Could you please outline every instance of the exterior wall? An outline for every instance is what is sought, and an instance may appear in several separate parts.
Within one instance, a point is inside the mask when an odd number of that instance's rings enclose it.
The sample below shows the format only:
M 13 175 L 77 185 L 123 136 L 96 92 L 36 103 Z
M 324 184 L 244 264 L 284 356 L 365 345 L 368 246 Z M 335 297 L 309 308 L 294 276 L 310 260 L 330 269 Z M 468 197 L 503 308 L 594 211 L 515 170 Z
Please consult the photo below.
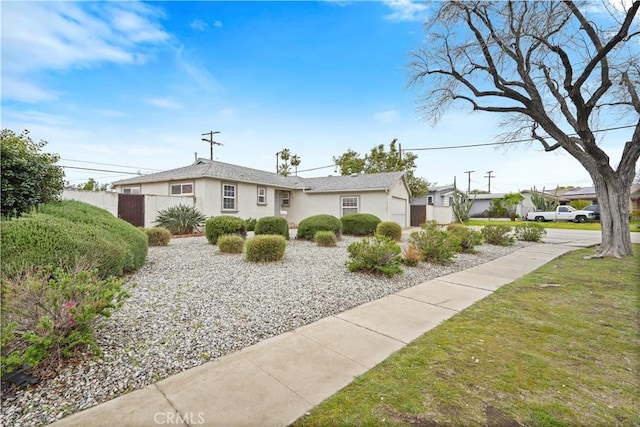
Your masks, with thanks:
M 114 192 L 94 191 L 87 191 L 68 189 L 64 189 L 61 197 L 64 200 L 74 200 L 84 202 L 107 210 L 116 217 L 118 213 L 118 194 Z
M 196 200 L 195 196 L 177 196 L 155 195 L 145 195 L 144 202 L 145 207 L 144 226 L 146 229 L 157 225 L 155 222 L 159 211 L 168 209 L 168 208 L 182 204 L 188 206 L 196 207 Z
M 427 205 L 426 218 L 427 221 L 434 221 L 438 224 L 449 224 L 455 222 L 455 218 L 453 210 L 450 206 L 439 206 Z
M 288 208 L 286 217 L 289 222 L 297 224 L 302 220 L 310 216 L 320 214 L 327 214 L 335 216 L 339 218 L 342 216 L 341 211 L 341 196 L 358 196 L 360 205 L 359 208 L 359 213 L 369 213 L 377 216 L 384 221 L 391 221 L 390 205 L 390 198 L 385 191 L 367 192 L 313 193 L 306 193 L 302 191 L 292 192 L 291 207 Z

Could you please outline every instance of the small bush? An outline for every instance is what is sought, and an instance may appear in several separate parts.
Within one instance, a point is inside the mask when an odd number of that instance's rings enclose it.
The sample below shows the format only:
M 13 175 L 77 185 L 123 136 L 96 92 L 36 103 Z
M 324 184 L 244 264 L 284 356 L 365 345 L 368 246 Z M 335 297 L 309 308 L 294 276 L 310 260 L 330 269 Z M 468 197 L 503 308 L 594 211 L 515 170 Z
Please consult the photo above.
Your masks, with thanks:
M 231 234 L 229 235 L 223 235 L 218 238 L 217 242 L 218 248 L 221 253 L 239 254 L 243 252 L 244 240 L 242 237 L 236 234 Z
M 16 280 L 4 280 L 2 284 L 1 331 L 2 338 L 1 359 L 1 374 L 11 373 L 25 365 L 33 367 L 47 361 L 56 363 L 60 357 L 69 357 L 78 346 L 87 346 L 96 354 L 100 353 L 94 334 L 94 322 L 98 316 L 110 316 L 113 310 L 120 308 L 129 295 L 123 288 L 123 279 L 112 278 L 104 280 L 99 279 L 96 271 L 79 271 L 72 273 L 65 272 L 61 269 L 56 269 L 27 274 Z
M 417 266 L 422 260 L 422 256 L 420 252 L 414 244 L 410 244 L 406 249 L 403 249 L 403 263 L 408 266 L 413 267 Z
M 510 226 L 500 225 L 487 225 L 482 230 L 482 235 L 485 241 L 490 244 L 504 246 L 508 246 L 512 245 L 514 241 L 513 237 L 508 235 L 512 229 Z
M 537 242 L 541 241 L 542 237 L 547 234 L 547 232 L 543 225 L 535 223 L 526 223 L 528 224 L 519 225 L 515 227 L 515 234 L 516 238 L 520 240 L 533 242 Z
M 354 213 L 345 215 L 341 217 L 342 226 L 342 233 L 348 235 L 354 235 L 359 236 L 372 235 L 375 233 L 377 225 L 381 222 L 380 218 L 374 215 L 365 213 Z
M 318 246 L 325 247 L 337 247 L 337 237 L 333 232 L 329 231 L 317 231 L 314 237 L 314 240 Z
M 255 227 L 255 235 L 279 235 L 283 236 L 287 240 L 289 240 L 289 227 L 286 218 L 283 217 L 271 216 L 259 218 Z
M 245 221 L 247 225 L 247 231 L 254 231 L 258 220 L 250 217 L 251 218 L 247 218 Z
M 303 219 L 298 225 L 297 238 L 311 240 L 313 239 L 317 231 L 332 231 L 339 238 L 341 237 L 342 227 L 341 220 L 334 216 L 325 214 L 320 214 Z
M 363 271 L 373 273 L 382 273 L 389 277 L 402 273 L 402 263 L 401 248 L 394 240 L 383 237 L 375 237 L 373 238 L 366 238 L 359 242 L 351 243 L 348 247 L 349 260 L 347 262 L 348 269 L 353 272 L 358 271 Z
M 411 243 L 415 246 L 420 253 L 423 260 L 431 263 L 442 264 L 447 264 L 451 262 L 459 246 L 459 242 L 445 231 L 440 229 L 436 223 L 432 222 L 428 222 L 423 225 L 422 230 L 411 234 L 410 239 Z
M 159 227 L 163 227 L 169 230 L 172 234 L 177 235 L 192 234 L 195 230 L 199 229 L 207 218 L 195 208 L 190 206 L 180 204 L 164 210 L 159 211 L 155 222 Z
M 148 238 L 149 246 L 167 246 L 171 238 L 171 234 L 169 230 L 163 227 L 152 227 L 152 228 L 143 229 Z
M 630 213 L 630 220 L 632 220 L 636 221 L 640 220 L 640 210 L 632 210 Z
M 466 253 L 475 253 L 475 246 L 482 244 L 482 234 L 461 224 L 450 224 L 447 228 L 447 232 L 456 242 L 456 251 Z
M 247 225 L 245 220 L 241 218 L 228 215 L 220 215 L 222 216 L 212 217 L 206 221 L 205 230 L 205 235 L 210 244 L 216 245 L 219 237 L 228 234 L 236 234 L 245 239 L 247 232 Z
M 390 238 L 398 242 L 402 239 L 402 227 L 398 224 L 394 222 L 388 221 L 384 221 L 386 222 L 381 222 L 377 225 L 376 230 L 376 234 L 379 235 Z
M 279 235 L 260 235 L 250 239 L 246 243 L 246 260 L 252 262 L 269 262 L 282 260 L 284 256 L 286 247 L 286 241 L 284 237 Z
M 568 204 L 574 208 L 578 210 L 582 210 L 583 209 L 591 204 L 589 200 L 576 199 L 578 200 L 573 200 Z

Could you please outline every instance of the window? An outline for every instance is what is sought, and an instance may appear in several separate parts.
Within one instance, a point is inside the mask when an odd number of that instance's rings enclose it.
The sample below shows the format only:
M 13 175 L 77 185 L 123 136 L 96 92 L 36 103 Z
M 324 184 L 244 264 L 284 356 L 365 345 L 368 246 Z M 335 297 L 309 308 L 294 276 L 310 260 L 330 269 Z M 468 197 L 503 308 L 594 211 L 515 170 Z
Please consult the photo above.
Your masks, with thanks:
M 232 184 L 222 184 L 222 210 L 236 210 L 236 200 L 237 196 L 236 191 L 236 185 Z
M 355 196 L 356 197 L 347 197 L 343 196 L 341 199 L 341 210 L 343 216 L 350 213 L 359 213 L 359 197 Z
M 141 192 L 140 187 L 136 187 L 123 187 L 122 190 L 122 194 L 141 194 Z
M 290 207 L 290 192 L 288 191 L 282 191 L 281 196 L 281 207 Z
M 257 190 L 257 204 L 260 205 L 266 205 L 267 203 L 266 188 L 264 187 L 258 187 Z
M 170 187 L 170 195 L 192 195 L 194 194 L 193 187 L 193 183 L 179 183 L 175 184 L 171 184 Z
M 427 204 L 429 205 L 433 205 L 433 196 L 427 196 Z
M 560 206 L 558 210 L 558 212 L 568 212 L 570 211 L 568 207 L 564 206 Z

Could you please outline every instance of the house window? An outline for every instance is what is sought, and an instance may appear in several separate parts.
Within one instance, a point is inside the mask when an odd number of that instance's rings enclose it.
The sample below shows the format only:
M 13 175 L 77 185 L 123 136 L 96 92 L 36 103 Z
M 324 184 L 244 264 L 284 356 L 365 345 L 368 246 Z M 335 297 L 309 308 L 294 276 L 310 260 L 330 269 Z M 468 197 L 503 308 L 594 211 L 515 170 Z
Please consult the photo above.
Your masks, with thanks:
M 258 187 L 257 190 L 257 204 L 260 205 L 266 205 L 267 203 L 266 188 L 264 187 Z
M 359 197 L 355 196 L 356 197 L 351 197 L 342 196 L 341 199 L 341 210 L 343 216 L 350 213 L 359 213 Z
M 427 204 L 429 205 L 433 205 L 433 196 L 427 196 Z
M 123 187 L 122 190 L 122 194 L 141 194 L 141 192 L 140 187 L 136 186 L 137 187 Z
M 281 196 L 281 207 L 290 207 L 290 192 L 288 191 L 282 191 Z
M 237 201 L 236 184 L 228 184 L 224 183 L 222 186 L 222 210 L 236 210 L 236 199 Z
M 179 183 L 175 184 L 171 184 L 170 187 L 170 195 L 193 195 L 194 191 L 193 190 L 193 183 Z

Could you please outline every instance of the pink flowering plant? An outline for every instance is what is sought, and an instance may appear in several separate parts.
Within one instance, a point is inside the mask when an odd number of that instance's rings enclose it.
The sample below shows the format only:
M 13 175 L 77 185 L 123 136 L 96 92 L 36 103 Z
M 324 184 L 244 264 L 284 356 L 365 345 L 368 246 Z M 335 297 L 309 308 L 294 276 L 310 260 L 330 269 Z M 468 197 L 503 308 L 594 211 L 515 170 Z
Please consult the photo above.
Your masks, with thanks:
M 1 338 L 1 371 L 2 375 L 12 372 L 26 366 L 33 368 L 47 362 L 53 368 L 65 358 L 70 356 L 79 347 L 89 348 L 94 354 L 101 354 L 95 339 L 94 326 L 99 317 L 109 317 L 114 310 L 120 308 L 129 295 L 123 286 L 125 280 L 113 277 L 101 280 L 97 275 L 97 271 L 83 270 L 69 273 L 59 269 L 53 270 L 47 269 L 39 273 L 32 273 L 16 279 L 3 279 L 2 285 Z

